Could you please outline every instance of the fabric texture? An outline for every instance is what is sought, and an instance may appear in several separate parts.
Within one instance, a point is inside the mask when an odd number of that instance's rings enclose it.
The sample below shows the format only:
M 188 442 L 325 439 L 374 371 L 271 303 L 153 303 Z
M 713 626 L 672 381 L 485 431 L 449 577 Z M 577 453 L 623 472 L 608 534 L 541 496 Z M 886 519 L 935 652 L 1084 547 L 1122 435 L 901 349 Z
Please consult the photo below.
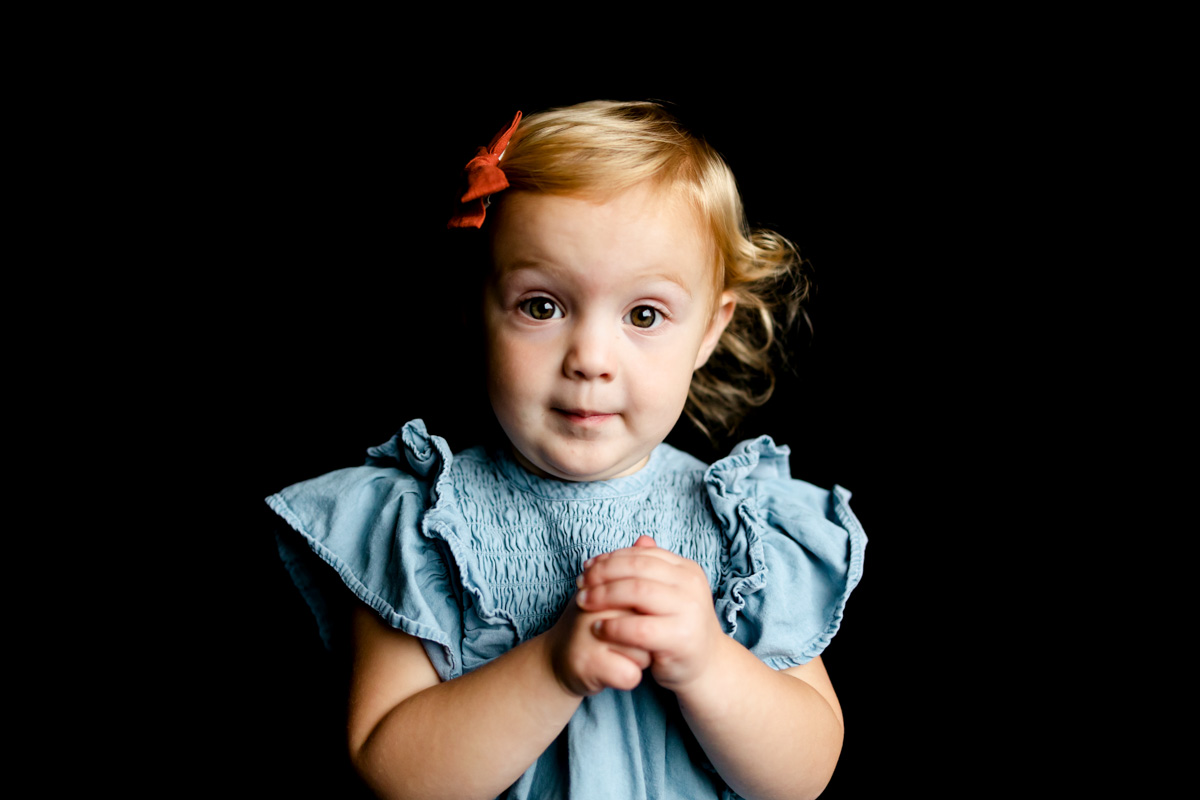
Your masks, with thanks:
M 476 448 L 452 455 L 446 442 L 415 419 L 387 443 L 370 449 L 365 466 L 341 470 L 287 488 L 266 500 L 292 530 L 278 535 L 280 554 L 315 615 L 323 641 L 333 649 L 347 642 L 330 609 L 350 592 L 392 626 L 420 639 L 441 679 L 449 680 L 475 669 L 552 626 L 575 591 L 575 580 L 591 556 L 630 546 L 641 534 L 651 535 L 659 546 L 698 562 L 709 579 L 716 614 L 724 630 L 775 670 L 806 663 L 824 650 L 839 627 L 847 598 L 861 577 L 866 537 L 848 505 L 851 493 L 836 485 L 831 492 L 791 478 L 786 448 L 766 437 L 745 441 L 711 467 L 665 443 L 656 448 L 645 468 L 627 477 L 592 483 L 575 483 L 534 477 L 507 455 Z M 505 794 L 504 798 L 736 798 L 711 768 L 682 717 L 673 695 L 647 676 L 632 692 L 607 690 L 585 699 L 559 738 Z

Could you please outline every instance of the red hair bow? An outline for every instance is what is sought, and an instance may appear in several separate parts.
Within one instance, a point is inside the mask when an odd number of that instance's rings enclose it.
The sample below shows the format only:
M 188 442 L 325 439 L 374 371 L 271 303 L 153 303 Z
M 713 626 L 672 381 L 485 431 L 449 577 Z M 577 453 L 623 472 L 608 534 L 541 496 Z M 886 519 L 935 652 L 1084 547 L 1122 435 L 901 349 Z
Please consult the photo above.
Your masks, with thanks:
M 499 161 L 523 114 L 518 110 L 511 124 L 496 134 L 487 148 L 481 147 L 465 167 L 468 189 L 461 199 L 463 206 L 449 221 L 448 228 L 481 227 L 486 215 L 486 199 L 491 195 L 510 186 L 507 178 L 499 166 Z

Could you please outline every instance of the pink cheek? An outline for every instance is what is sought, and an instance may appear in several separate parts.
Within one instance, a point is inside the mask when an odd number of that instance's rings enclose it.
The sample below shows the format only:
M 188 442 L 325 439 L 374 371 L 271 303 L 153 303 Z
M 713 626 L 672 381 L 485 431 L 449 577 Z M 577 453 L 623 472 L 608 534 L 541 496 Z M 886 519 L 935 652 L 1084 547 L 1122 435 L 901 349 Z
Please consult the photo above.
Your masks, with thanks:
M 537 348 L 522 344 L 508 342 L 501 346 L 492 348 L 488 364 L 488 383 L 493 399 L 493 404 L 500 402 L 513 403 L 538 392 L 545 382 L 545 354 Z

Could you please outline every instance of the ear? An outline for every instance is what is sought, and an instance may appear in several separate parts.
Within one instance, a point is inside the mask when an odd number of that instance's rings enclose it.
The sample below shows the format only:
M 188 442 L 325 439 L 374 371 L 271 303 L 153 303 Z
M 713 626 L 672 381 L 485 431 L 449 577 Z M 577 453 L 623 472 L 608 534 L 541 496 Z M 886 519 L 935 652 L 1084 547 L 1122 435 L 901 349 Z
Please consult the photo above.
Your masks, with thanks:
M 694 370 L 703 366 L 707 361 L 728 324 L 736 307 L 736 299 L 731 291 L 724 291 L 718 299 L 718 306 L 708 329 L 703 338 L 698 352 Z

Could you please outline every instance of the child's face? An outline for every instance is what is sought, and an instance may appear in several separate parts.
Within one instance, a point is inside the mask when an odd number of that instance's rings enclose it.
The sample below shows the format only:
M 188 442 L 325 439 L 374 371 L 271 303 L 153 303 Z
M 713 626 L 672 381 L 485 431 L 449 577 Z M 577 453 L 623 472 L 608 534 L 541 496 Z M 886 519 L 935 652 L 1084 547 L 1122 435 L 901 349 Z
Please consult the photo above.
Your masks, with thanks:
M 728 291 L 713 303 L 713 249 L 694 212 L 679 201 L 641 186 L 601 204 L 578 198 L 523 192 L 507 193 L 496 216 L 493 237 L 494 275 L 485 297 L 489 371 L 487 388 L 498 420 L 515 448 L 517 459 L 538 474 L 570 480 L 602 480 L 629 475 L 644 466 L 653 448 L 663 441 L 682 413 L 693 371 L 706 361 L 735 307 Z

